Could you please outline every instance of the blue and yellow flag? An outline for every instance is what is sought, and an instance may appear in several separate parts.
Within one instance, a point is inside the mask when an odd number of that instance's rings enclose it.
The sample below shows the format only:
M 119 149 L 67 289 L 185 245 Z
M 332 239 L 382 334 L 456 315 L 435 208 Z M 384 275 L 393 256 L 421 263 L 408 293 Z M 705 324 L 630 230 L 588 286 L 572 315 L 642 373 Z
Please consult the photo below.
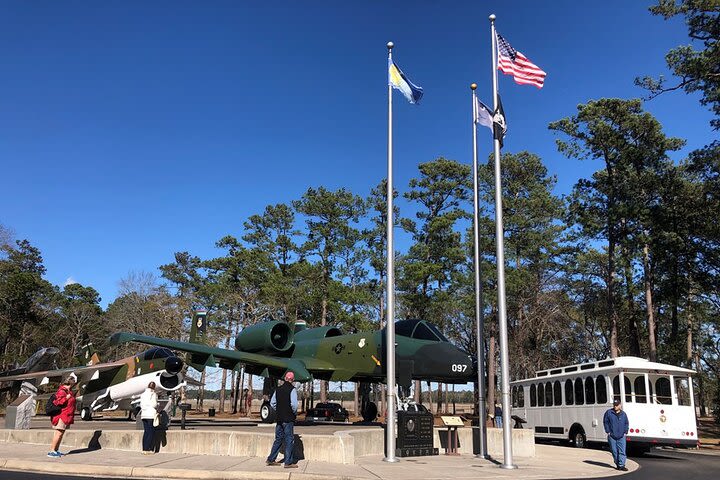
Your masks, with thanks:
M 389 58 L 389 84 L 394 88 L 400 91 L 411 104 L 418 104 L 423 95 L 423 89 L 413 84 L 397 66 Z

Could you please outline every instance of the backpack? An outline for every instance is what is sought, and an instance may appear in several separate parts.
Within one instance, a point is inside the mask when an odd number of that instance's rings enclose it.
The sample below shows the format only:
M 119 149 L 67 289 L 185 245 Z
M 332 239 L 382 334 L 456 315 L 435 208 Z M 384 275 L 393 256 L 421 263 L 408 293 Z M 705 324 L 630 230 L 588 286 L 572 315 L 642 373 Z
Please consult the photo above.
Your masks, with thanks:
M 62 412 L 62 407 L 55 405 L 54 402 L 57 399 L 56 394 L 52 394 L 46 403 L 45 407 L 45 411 L 46 415 L 53 417 L 58 415 Z

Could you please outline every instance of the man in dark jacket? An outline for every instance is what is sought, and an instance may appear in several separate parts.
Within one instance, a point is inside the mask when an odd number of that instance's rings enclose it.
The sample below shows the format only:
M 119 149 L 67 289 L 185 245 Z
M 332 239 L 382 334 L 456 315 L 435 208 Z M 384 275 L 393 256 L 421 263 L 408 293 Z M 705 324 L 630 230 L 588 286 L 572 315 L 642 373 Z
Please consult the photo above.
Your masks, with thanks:
M 285 447 L 284 468 L 297 468 L 298 466 L 293 458 L 294 438 L 294 424 L 298 406 L 297 393 L 292 383 L 294 380 L 294 372 L 288 371 L 285 375 L 283 384 L 277 388 L 271 399 L 270 404 L 275 411 L 277 416 L 275 434 L 275 440 L 272 446 L 271 452 L 266 461 L 266 465 L 270 466 L 281 464 L 275 461 L 284 440 Z
M 622 409 L 620 400 L 616 399 L 613 403 L 613 408 L 607 410 L 604 415 L 604 429 L 608 437 L 608 441 L 612 452 L 613 458 L 618 470 L 627 471 L 625 466 L 626 458 L 626 437 L 629 427 L 629 421 L 627 415 Z

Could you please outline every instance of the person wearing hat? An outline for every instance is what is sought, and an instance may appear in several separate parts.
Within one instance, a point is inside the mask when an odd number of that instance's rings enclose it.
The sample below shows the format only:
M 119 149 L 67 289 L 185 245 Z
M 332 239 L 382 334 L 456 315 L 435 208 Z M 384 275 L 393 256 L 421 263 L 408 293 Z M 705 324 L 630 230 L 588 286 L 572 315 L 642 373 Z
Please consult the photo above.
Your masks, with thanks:
M 294 424 L 298 407 L 297 392 L 292 383 L 294 380 L 294 372 L 288 371 L 284 377 L 284 382 L 275 391 L 270 401 L 270 405 L 275 411 L 277 416 L 274 442 L 272 446 L 270 454 L 267 458 L 266 465 L 272 466 L 281 464 L 276 460 L 283 442 L 285 445 L 284 468 L 297 468 L 298 466 L 293 458 L 294 438 Z
M 618 470 L 627 471 L 625 466 L 626 460 L 626 438 L 629 428 L 629 421 L 626 414 L 622 409 L 621 401 L 617 398 L 613 403 L 613 407 L 605 412 L 603 422 L 605 431 L 608 436 L 608 441 L 613 457 L 614 462 Z
M 59 458 L 63 455 L 59 450 L 60 444 L 67 428 L 74 423 L 74 419 L 76 406 L 76 400 L 72 388 L 77 382 L 77 378 L 74 373 L 71 373 L 60 386 L 56 394 L 52 404 L 62 408 L 58 414 L 51 417 L 51 423 L 55 432 L 51 445 L 51 451 L 46 455 L 51 458 Z

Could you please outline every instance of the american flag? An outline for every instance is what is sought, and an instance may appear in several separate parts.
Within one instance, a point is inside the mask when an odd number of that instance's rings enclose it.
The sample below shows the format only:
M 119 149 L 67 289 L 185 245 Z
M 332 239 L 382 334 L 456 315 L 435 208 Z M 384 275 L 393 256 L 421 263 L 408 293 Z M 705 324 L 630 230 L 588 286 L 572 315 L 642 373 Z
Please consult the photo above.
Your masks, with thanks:
M 516 83 L 533 85 L 539 88 L 543 86 L 546 73 L 521 53 L 515 49 L 499 34 L 497 34 L 497 41 L 499 58 L 498 65 L 498 69 L 504 73 L 513 76 Z

